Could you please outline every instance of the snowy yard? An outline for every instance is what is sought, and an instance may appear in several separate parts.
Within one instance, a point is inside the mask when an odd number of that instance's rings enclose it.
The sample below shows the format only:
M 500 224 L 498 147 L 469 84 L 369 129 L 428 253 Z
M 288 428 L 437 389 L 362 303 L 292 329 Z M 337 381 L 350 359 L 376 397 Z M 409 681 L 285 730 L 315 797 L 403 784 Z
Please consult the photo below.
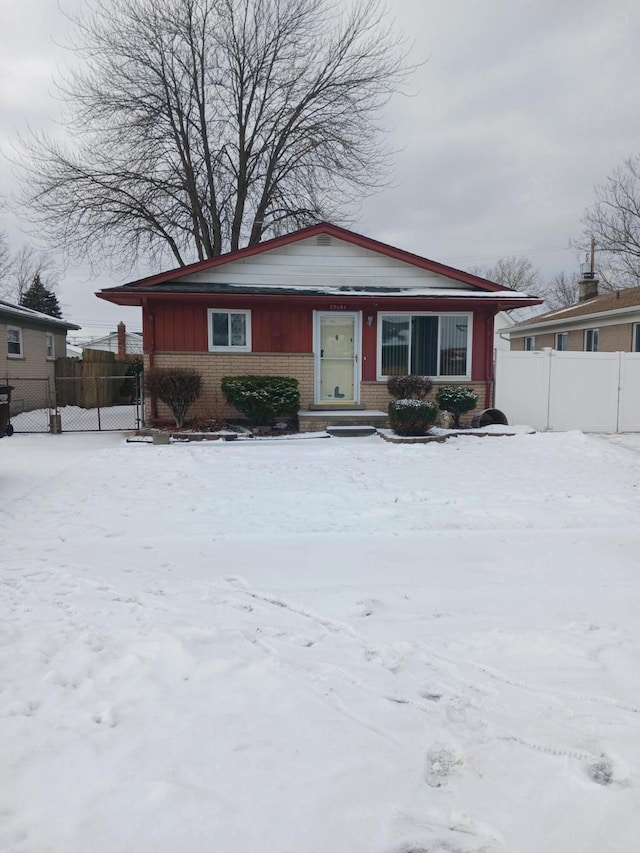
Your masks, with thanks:
M 391 445 L 378 438 L 154 445 L 126 444 L 118 434 L 17 435 L 0 443 L 0 850 L 15 853 L 555 853 L 619 853 L 638 849 L 640 798 L 640 439 L 626 435 L 608 439 L 571 433 L 452 439 L 442 445 Z

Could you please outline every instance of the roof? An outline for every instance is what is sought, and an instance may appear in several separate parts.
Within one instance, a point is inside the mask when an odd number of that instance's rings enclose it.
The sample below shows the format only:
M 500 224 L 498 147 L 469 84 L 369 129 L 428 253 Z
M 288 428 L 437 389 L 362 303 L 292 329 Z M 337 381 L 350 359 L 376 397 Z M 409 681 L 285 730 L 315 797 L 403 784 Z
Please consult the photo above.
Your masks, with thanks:
M 120 295 L 129 297 L 120 304 L 135 304 L 130 301 L 132 296 L 153 293 L 192 293 L 209 294 L 238 293 L 241 287 L 244 294 L 276 295 L 303 294 L 310 295 L 401 296 L 436 296 L 443 297 L 489 296 L 516 300 L 525 305 L 539 303 L 539 299 L 509 289 L 478 276 L 411 253 L 329 223 L 320 223 L 255 245 L 192 264 L 176 268 L 125 284 L 119 287 L 106 288 L 96 294 L 100 297 L 117 303 Z M 260 286 L 256 287 L 216 283 L 183 281 L 187 277 L 296 243 L 320 235 L 326 235 L 451 280 L 451 288 L 366 287 L 349 286 L 323 287 Z M 468 289 L 455 289 L 455 283 L 466 285 Z
M 559 325 L 564 321 L 569 321 L 585 319 L 595 315 L 610 314 L 640 310 L 640 286 L 606 293 L 596 297 L 579 302 L 574 305 L 535 316 L 520 322 L 511 331 L 523 330 L 551 324 Z
M 125 291 L 143 294 L 156 293 L 273 295 L 304 294 L 310 296 L 407 296 L 453 298 L 469 296 L 478 297 L 495 297 L 519 300 L 529 298 L 520 292 L 507 289 L 492 291 L 471 291 L 455 288 L 430 287 L 422 288 L 414 286 L 407 287 L 369 286 L 354 286 L 318 287 L 282 285 L 256 285 L 233 283 L 210 283 L 204 282 L 166 281 L 152 286 L 128 285 L 104 289 L 101 293 L 120 292 Z
M 31 322 L 37 325 L 44 325 L 57 327 L 66 330 L 73 329 L 78 331 L 81 327 L 66 320 L 53 317 L 44 313 L 0 299 L 0 314 L 24 322 Z

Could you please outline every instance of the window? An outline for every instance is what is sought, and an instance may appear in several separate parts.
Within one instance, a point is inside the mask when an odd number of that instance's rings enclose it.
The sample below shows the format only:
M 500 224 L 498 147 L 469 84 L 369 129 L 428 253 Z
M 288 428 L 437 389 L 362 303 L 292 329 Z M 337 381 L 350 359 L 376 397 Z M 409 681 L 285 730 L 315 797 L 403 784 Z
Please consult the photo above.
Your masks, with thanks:
M 471 317 L 467 314 L 444 315 L 422 314 L 395 314 L 391 315 L 379 315 L 378 362 L 379 379 L 394 375 L 423 375 L 435 377 L 457 377 L 470 378 L 470 355 Z
M 634 325 L 633 338 L 633 352 L 640 352 L 640 323 Z
M 598 352 L 599 336 L 599 329 L 589 329 L 585 330 L 584 343 L 584 351 L 591 352 Z
M 535 336 L 528 336 L 524 338 L 524 351 L 535 351 Z
M 555 349 L 559 351 L 566 351 L 568 348 L 568 334 L 569 333 L 565 332 L 555 334 Z
M 22 338 L 22 330 L 18 328 L 8 327 L 7 330 L 7 345 L 8 347 L 7 352 L 9 357 L 19 358 L 23 357 Z
M 46 359 L 55 359 L 55 346 L 54 337 L 53 333 L 46 333 Z
M 251 351 L 251 311 L 232 311 L 209 309 L 209 351 Z

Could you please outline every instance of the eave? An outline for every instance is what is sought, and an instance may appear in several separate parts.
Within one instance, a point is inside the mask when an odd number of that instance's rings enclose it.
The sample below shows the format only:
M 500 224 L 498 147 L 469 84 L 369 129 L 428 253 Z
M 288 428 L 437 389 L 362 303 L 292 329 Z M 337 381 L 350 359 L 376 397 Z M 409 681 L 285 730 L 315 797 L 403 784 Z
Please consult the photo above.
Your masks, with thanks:
M 359 295 L 342 291 L 309 294 L 301 293 L 251 293 L 236 291 L 229 293 L 210 292 L 180 293 L 155 291 L 151 288 L 140 289 L 136 288 L 126 289 L 117 288 L 95 294 L 101 299 L 122 306 L 138 307 L 160 302 L 165 303 L 186 302 L 209 305 L 232 304 L 242 308 L 249 305 L 288 304 L 305 305 L 309 307 L 328 303 L 339 303 L 354 309 L 363 309 L 406 304 L 405 310 L 420 304 L 424 305 L 426 311 L 431 303 L 435 307 L 461 311 L 483 309 L 490 309 L 494 312 L 540 304 L 541 300 L 530 297 L 516 297 L 464 292 L 459 295 L 430 295 L 402 292 Z

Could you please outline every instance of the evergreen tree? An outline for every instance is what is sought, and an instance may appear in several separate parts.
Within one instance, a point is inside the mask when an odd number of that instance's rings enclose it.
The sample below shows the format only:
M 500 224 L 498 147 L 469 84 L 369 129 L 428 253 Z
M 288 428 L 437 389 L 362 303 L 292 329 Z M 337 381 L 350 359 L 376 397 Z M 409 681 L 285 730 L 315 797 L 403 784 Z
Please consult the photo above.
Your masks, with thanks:
M 29 288 L 22 294 L 19 304 L 24 307 L 58 318 L 62 317 L 61 311 L 57 297 L 53 291 L 46 288 L 42 282 L 39 273 L 36 273 Z

